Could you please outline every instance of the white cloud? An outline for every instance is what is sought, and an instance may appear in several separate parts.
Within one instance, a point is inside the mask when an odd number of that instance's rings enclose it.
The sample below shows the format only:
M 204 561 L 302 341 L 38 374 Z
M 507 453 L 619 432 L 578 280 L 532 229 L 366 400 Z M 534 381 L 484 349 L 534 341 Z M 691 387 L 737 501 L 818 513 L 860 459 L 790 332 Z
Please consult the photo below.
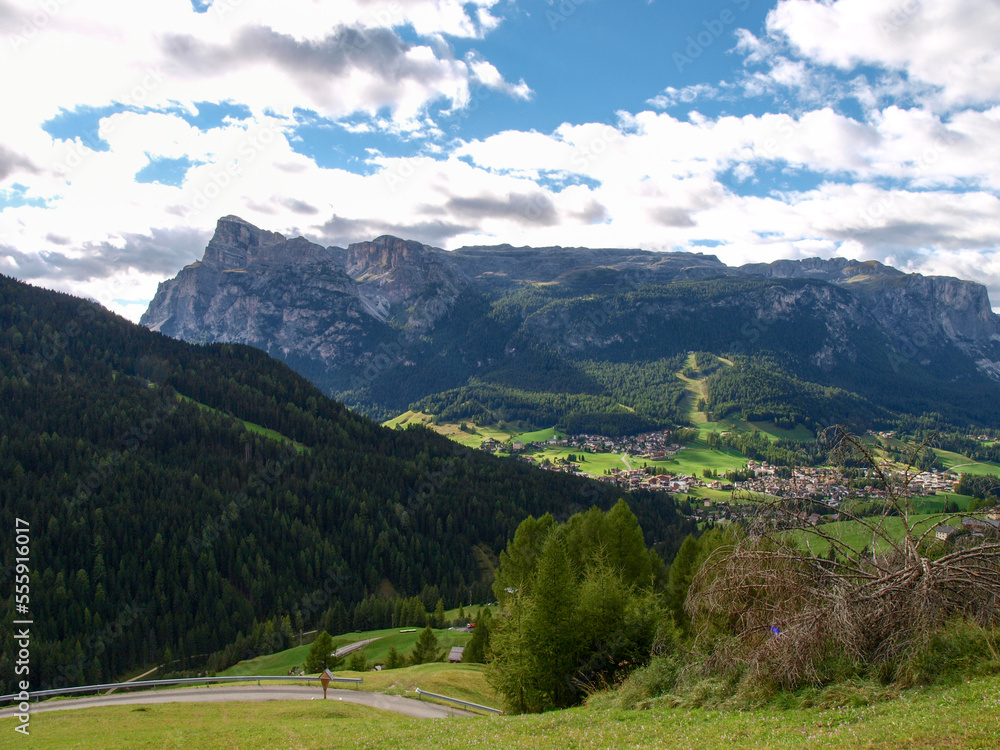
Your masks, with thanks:
M 363 0 L 329 3 L 295 0 L 279 4 L 257 0 L 218 0 L 205 15 L 192 12 L 189 0 L 171 0 L 143 5 L 117 0 L 94 3 L 53 3 L 54 13 L 41 26 L 31 27 L 32 14 L 39 15 L 37 4 L 23 0 L 12 0 L 20 17 L 5 21 L 6 43 L 0 46 L 0 64 L 19 73 L 0 79 L 0 95 L 20 105 L 5 111 L 5 133 L 20 138 L 63 109 L 119 103 L 144 107 L 164 107 L 176 101 L 190 108 L 196 101 L 232 101 L 248 105 L 257 115 L 269 111 L 290 115 L 295 108 L 311 108 L 332 119 L 355 112 L 374 113 L 387 108 L 398 123 L 412 123 L 426 106 L 438 99 L 460 105 L 468 100 L 470 83 L 480 83 L 516 96 L 528 95 L 526 83 L 509 84 L 487 61 L 478 61 L 475 71 L 466 61 L 453 59 L 447 44 L 437 37 L 432 44 L 406 44 L 394 29 L 407 24 L 426 37 L 443 34 L 472 37 L 484 29 L 477 19 L 498 1 L 416 0 L 376 3 Z
M 782 0 L 768 16 L 767 25 L 770 33 L 784 36 L 793 48 L 809 60 L 847 70 L 864 63 L 904 72 L 914 79 L 937 87 L 941 106 L 952 107 L 996 101 L 1000 93 L 1000 4 L 987 0 L 840 0 L 821 2 L 814 0 Z
M 728 88 L 728 85 L 723 82 L 718 86 L 702 83 L 685 86 L 681 89 L 671 86 L 666 88 L 658 95 L 648 100 L 647 103 L 657 109 L 669 109 L 680 104 L 691 104 L 700 99 L 715 99 L 720 97 L 722 88 Z
M 214 13 L 193 14 L 187 0 L 142 5 L 112 0 L 94 6 L 67 4 L 19 48 L 3 47 L 1 63 L 25 72 L 0 79 L 0 95 L 20 105 L 5 112 L 0 155 L 0 186 L 23 185 L 26 198 L 45 201 L 51 208 L 28 205 L 0 211 L 0 271 L 96 298 L 135 319 L 158 282 L 200 255 L 219 215 L 235 214 L 266 228 L 337 245 L 390 233 L 449 248 L 470 244 L 628 246 L 659 250 L 685 249 L 702 240 L 722 243 L 713 252 L 729 263 L 834 255 L 895 262 L 906 270 L 956 274 L 984 281 L 1000 302 L 1000 116 L 990 57 L 978 30 L 956 54 L 972 67 L 968 75 L 925 69 L 971 26 L 945 4 L 927 0 L 914 10 L 899 37 L 871 46 L 890 3 L 784 1 L 769 15 L 769 36 L 741 32 L 737 51 L 765 71 L 747 72 L 746 91 L 793 93 L 785 110 L 741 115 L 670 114 L 662 111 L 619 112 L 614 123 L 566 123 L 548 132 L 508 130 L 464 142 L 428 141 L 416 158 L 390 158 L 370 149 L 368 174 L 321 167 L 292 148 L 298 108 L 314 110 L 329 123 L 349 113 L 368 113 L 336 125 L 358 134 L 387 130 L 411 139 L 441 132 L 428 115 L 429 103 L 442 103 L 454 116 L 475 106 L 483 91 L 523 100 L 534 95 L 526 82 L 510 83 L 492 62 L 475 53 L 455 59 L 445 36 L 479 37 L 499 24 L 498 2 L 347 0 L 335 3 L 216 0 Z M 133 107 L 102 118 L 99 131 L 110 150 L 92 151 L 93 144 L 54 141 L 39 125 L 63 108 L 111 102 Z M 247 104 L 252 116 L 202 131 L 174 111 L 201 101 Z M 720 81 L 665 89 L 648 104 L 660 109 L 730 98 L 735 85 Z M 134 175 L 155 159 L 184 157 L 193 162 L 180 186 L 136 183 Z M 767 168 L 805 177 L 800 188 L 766 195 L 745 194 Z M 833 81 L 828 65 L 850 71 L 858 61 L 883 65 L 888 72 L 879 80 Z M 848 94 L 862 98 L 865 117 L 851 117 L 835 105 Z M 921 91 L 919 107 L 884 103 L 884 99 Z M 407 45 L 393 29 L 407 22 L 424 41 Z M 982 72 L 980 99 L 971 98 L 969 77 Z M 921 43 L 929 18 L 945 28 Z M 79 62 L 71 67 L 54 64 L 64 54 Z M 22 30 L 25 17 L 1 22 Z M 962 108 L 965 100 L 994 105 Z M 988 12 L 979 21 L 993 29 Z

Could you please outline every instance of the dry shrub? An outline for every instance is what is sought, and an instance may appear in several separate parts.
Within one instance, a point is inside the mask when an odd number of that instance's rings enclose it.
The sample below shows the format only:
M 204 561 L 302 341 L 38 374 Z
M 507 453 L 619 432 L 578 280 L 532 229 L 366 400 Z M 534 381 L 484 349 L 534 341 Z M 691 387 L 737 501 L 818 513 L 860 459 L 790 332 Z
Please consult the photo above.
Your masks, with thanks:
M 909 492 L 912 464 L 900 477 L 885 472 L 859 440 L 840 432 L 837 453 L 871 467 L 888 495 L 881 512 L 871 517 L 842 512 L 842 518 L 858 522 L 871 535 L 871 542 L 858 550 L 818 526 L 804 526 L 801 521 L 810 502 L 799 498 L 757 502 L 757 513 L 744 538 L 731 547 L 717 549 L 695 576 L 685 607 L 698 625 L 701 645 L 711 642 L 710 668 L 743 671 L 746 678 L 768 682 L 787 689 L 826 681 L 825 662 L 846 658 L 857 667 L 889 679 L 899 678 L 905 665 L 923 650 L 950 619 L 965 618 L 987 628 L 997 623 L 1000 600 L 1000 543 L 992 539 L 948 550 L 932 543 L 935 523 L 918 533 Z M 798 550 L 784 542 L 794 528 L 805 530 L 808 550 L 820 539 L 837 553 L 833 560 Z M 888 517 L 899 517 L 903 528 L 903 539 L 886 528 Z

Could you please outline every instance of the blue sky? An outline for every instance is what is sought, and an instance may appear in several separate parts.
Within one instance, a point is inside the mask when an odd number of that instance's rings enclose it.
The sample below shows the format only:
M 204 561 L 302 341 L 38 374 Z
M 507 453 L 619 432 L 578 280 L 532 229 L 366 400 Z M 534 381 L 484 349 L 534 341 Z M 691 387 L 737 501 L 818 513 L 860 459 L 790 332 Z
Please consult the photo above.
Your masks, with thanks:
M 271 230 L 339 246 L 389 232 L 450 250 L 468 244 L 630 246 L 662 251 L 707 250 L 731 264 L 813 256 L 876 259 L 910 271 L 961 276 L 988 284 L 995 305 L 1000 299 L 1000 6 L 998 0 L 536 0 L 287 0 L 164 0 L 153 5 L 116 0 L 40 5 L 29 0 L 0 3 L 0 65 L 19 74 L 0 78 L 6 107 L 0 129 L 0 272 L 87 296 L 137 320 L 158 283 L 200 256 L 219 216 L 235 214 Z

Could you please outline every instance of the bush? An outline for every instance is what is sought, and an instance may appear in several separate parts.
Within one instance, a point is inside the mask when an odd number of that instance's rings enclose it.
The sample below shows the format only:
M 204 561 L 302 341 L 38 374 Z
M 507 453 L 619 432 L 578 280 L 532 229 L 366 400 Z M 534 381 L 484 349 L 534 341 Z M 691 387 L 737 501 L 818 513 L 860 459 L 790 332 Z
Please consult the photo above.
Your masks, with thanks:
M 911 685 L 962 681 L 974 675 L 1000 671 L 1000 658 L 997 651 L 1000 635 L 997 628 L 984 628 L 976 623 L 957 618 L 948 622 L 944 628 L 932 636 L 924 648 L 917 652 L 901 671 L 901 682 Z
M 588 702 L 589 705 L 598 705 L 606 701 L 610 703 L 608 707 L 627 710 L 646 708 L 652 699 L 658 698 L 673 692 L 678 683 L 684 665 L 681 657 L 675 653 L 668 656 L 656 657 L 647 665 L 633 671 L 617 690 L 597 695 L 593 700 Z
M 363 648 L 352 654 L 350 659 L 348 668 L 352 671 L 363 672 L 369 670 L 369 663 L 363 652 Z

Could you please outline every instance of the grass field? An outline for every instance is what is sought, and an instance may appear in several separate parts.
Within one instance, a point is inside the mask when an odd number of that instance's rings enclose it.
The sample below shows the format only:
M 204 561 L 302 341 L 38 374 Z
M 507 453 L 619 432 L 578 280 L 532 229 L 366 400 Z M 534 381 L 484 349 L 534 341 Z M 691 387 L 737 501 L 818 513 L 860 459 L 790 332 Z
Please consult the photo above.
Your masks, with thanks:
M 560 448 L 549 448 L 544 450 L 531 453 L 531 457 L 539 464 L 546 459 L 552 462 L 565 458 L 572 454 L 577 456 L 577 463 L 582 471 L 593 476 L 603 476 L 607 469 L 614 468 L 622 470 L 628 468 L 622 460 L 621 454 L 613 453 L 586 453 L 578 449 Z M 580 456 L 584 457 L 584 461 L 579 461 Z M 634 467 L 634 459 L 629 459 Z
M 500 699 L 486 681 L 484 664 L 469 664 L 430 663 L 398 669 L 376 672 L 356 673 L 346 672 L 343 676 L 359 676 L 364 678 L 361 689 L 374 692 L 415 697 L 417 688 L 442 695 L 496 708 L 503 707 Z
M 477 612 L 481 609 L 489 609 L 493 615 L 496 615 L 500 608 L 485 603 L 483 604 L 462 605 L 466 618 L 474 618 Z M 449 621 L 453 621 L 459 617 L 459 608 L 448 610 L 445 611 L 445 619 Z
M 552 428 L 528 433 L 522 433 L 517 435 L 517 439 L 526 444 L 537 442 L 545 442 L 555 437 L 560 439 L 565 437 L 565 433 L 560 432 Z
M 647 464 L 652 467 L 662 467 L 672 472 L 700 476 L 705 468 L 715 470 L 721 475 L 726 471 L 745 468 L 747 464 L 747 458 L 735 450 L 723 449 L 711 449 L 704 441 L 700 439 L 678 453 L 675 458 L 659 461 L 649 461 L 641 459 L 630 459 L 634 467 L 639 468 Z
M 778 750 L 863 748 L 935 750 L 941 748 L 992 750 L 1000 746 L 1000 677 L 992 676 L 953 686 L 908 690 L 889 702 L 821 709 L 730 711 L 657 708 L 641 711 L 617 711 L 582 708 L 539 715 L 420 720 L 332 700 L 258 703 L 185 704 L 111 707 L 34 715 L 29 742 L 14 732 L 15 719 L 0 719 L 0 748 L 32 747 L 41 750 L 116 750 L 123 747 L 137 750 L 245 750 L 265 748 L 288 750 L 326 750 L 332 748 L 368 748 L 372 750 L 496 748 L 503 749 L 563 750 L 570 748 L 665 750 L 695 748 L 710 750 L 750 747 Z
M 518 431 L 502 430 L 494 426 L 478 427 L 467 421 L 467 427 L 475 430 L 474 434 L 460 430 L 460 424 L 445 423 L 433 425 L 433 416 L 420 412 L 408 411 L 395 418 L 384 423 L 383 425 L 391 428 L 421 424 L 467 447 L 477 448 L 488 439 L 493 439 L 503 443 L 518 435 Z
M 732 492 L 719 490 L 714 490 L 709 488 L 699 487 L 689 491 L 685 496 L 692 496 L 718 503 L 722 502 L 729 503 L 738 503 L 740 498 L 734 498 Z
M 700 476 L 705 468 L 717 470 L 720 474 L 728 470 L 745 468 L 747 459 L 734 450 L 714 450 L 709 448 L 702 434 L 700 439 L 680 452 L 675 459 L 660 461 L 647 461 L 629 456 L 623 462 L 621 453 L 589 453 L 573 448 L 548 448 L 528 454 L 539 464 L 546 459 L 552 462 L 572 456 L 585 456 L 585 460 L 578 463 L 584 473 L 597 477 L 602 476 L 610 469 L 638 468 L 644 465 L 662 467 L 672 472 Z M 502 431 L 494 427 L 477 427 L 475 436 L 460 430 L 457 425 L 447 424 L 431 425 L 431 416 L 415 412 L 408 412 L 384 424 L 390 426 L 416 424 L 425 424 L 441 434 L 469 447 L 478 447 L 487 437 L 503 442 L 513 438 L 526 443 L 546 441 L 555 435 L 564 436 L 551 428 L 530 433 L 519 433 L 507 430 Z M 733 429 L 731 422 L 707 423 L 701 425 L 703 433 Z
M 403 633 L 399 628 L 345 634 L 334 637 L 334 646 L 337 648 L 364 640 L 375 638 L 380 639 L 362 648 L 362 651 L 370 663 L 384 663 L 390 649 L 395 646 L 399 654 L 406 656 L 412 650 L 422 628 Z M 271 675 L 276 676 L 287 675 L 291 667 L 303 667 L 310 645 L 294 647 L 277 653 L 242 661 L 219 674 L 227 676 L 259 675 L 264 676 Z M 442 629 L 433 631 L 438 641 L 439 650 L 446 652 L 453 646 L 465 646 L 472 637 L 470 633 Z M 338 670 L 337 675 L 343 676 Z
M 803 425 L 796 425 L 794 429 L 781 428 L 774 424 L 769 422 L 752 422 L 744 424 L 749 424 L 752 428 L 765 434 L 774 439 L 783 439 L 802 442 L 812 442 L 815 438 L 815 434 Z
M 963 455 L 938 449 L 934 449 L 942 464 L 948 469 L 959 473 L 963 473 L 977 476 L 990 475 L 995 475 L 1000 476 L 1000 465 L 989 463 L 975 462 Z
M 871 548 L 873 541 L 873 533 L 855 520 L 824 524 L 821 528 L 823 532 L 850 545 L 857 550 L 867 547 Z M 804 549 L 807 536 L 813 553 L 822 556 L 829 551 L 830 543 L 806 531 L 797 530 L 788 532 L 788 538 L 796 541 L 797 545 Z M 944 519 L 935 520 L 931 514 L 915 514 L 910 517 L 916 533 L 922 533 L 933 525 L 944 523 Z M 897 517 L 884 518 L 882 525 L 888 535 L 895 540 L 901 540 L 904 535 L 902 520 Z M 875 550 L 880 551 L 888 545 L 883 542 L 877 542 Z

